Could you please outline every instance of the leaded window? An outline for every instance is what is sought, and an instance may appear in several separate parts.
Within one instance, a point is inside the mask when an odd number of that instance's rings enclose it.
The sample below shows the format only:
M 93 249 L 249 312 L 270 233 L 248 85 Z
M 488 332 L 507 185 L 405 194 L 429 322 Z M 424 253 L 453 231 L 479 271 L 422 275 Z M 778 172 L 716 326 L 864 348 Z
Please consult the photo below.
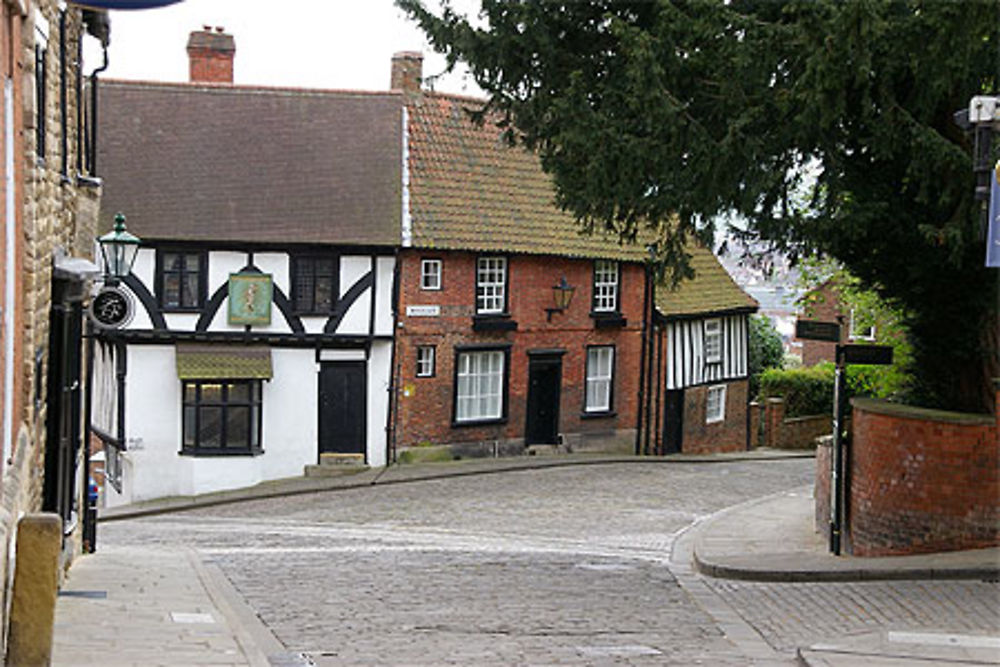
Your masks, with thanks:
M 721 320 L 716 319 L 705 320 L 703 340 L 705 363 L 718 363 L 722 361 L 722 352 L 723 348 L 722 333 L 722 325 Z
M 297 313 L 316 314 L 328 314 L 332 312 L 337 299 L 338 277 L 339 263 L 334 255 L 300 255 L 294 257 L 292 263 L 292 299 Z
M 182 454 L 255 454 L 261 451 L 261 380 L 212 380 L 208 381 L 183 381 L 183 428 Z
M 161 251 L 159 255 L 159 297 L 161 306 L 165 309 L 172 310 L 195 309 L 201 307 L 203 301 L 204 269 L 204 254 L 200 252 L 170 251 Z

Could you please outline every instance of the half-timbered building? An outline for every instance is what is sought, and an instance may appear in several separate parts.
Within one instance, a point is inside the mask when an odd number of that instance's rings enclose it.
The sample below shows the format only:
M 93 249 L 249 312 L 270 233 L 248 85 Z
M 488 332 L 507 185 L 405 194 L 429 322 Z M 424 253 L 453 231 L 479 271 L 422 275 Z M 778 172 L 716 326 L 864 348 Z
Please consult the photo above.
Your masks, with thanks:
M 639 450 L 645 453 L 688 453 L 734 451 L 748 448 L 747 434 L 749 317 L 757 308 L 757 303 L 734 282 L 709 249 L 692 245 L 689 250 L 695 279 L 681 282 L 675 289 L 663 284 L 655 285 L 652 335 L 647 356 L 651 361 L 644 385 L 646 419 Z
M 135 265 L 122 286 L 134 299 L 134 315 L 126 327 L 102 332 L 97 371 L 107 386 L 120 376 L 119 401 L 108 408 L 113 392 L 107 389 L 96 434 L 105 441 L 107 505 L 248 486 L 269 479 L 302 475 L 304 467 L 334 458 L 380 467 L 386 463 L 393 341 L 395 257 L 400 237 L 402 161 L 402 106 L 399 94 L 290 90 L 232 85 L 230 66 L 223 79 L 185 83 L 106 82 L 101 88 L 101 154 L 106 192 L 101 218 L 106 229 L 117 212 L 126 214 L 128 230 L 143 239 Z M 196 67 L 199 57 L 232 58 L 233 38 L 211 30 L 191 34 L 192 73 L 219 73 L 220 67 Z

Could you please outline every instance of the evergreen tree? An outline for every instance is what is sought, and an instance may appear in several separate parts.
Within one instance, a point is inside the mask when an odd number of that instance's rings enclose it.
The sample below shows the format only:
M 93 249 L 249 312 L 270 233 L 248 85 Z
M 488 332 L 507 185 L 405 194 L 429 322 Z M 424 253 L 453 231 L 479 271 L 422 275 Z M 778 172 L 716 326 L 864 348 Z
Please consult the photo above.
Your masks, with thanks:
M 991 377 L 1000 374 L 996 360 L 996 275 L 985 269 L 980 207 L 974 200 L 970 140 L 953 122 L 953 111 L 966 107 L 971 96 L 996 89 L 998 9 L 995 1 L 945 2 L 934 0 L 735 0 L 575 1 L 482 0 L 480 16 L 474 24 L 445 5 L 437 14 L 417 0 L 396 0 L 454 65 L 462 60 L 491 99 L 477 117 L 499 118 L 510 139 L 538 152 L 544 168 L 553 176 L 559 205 L 572 212 L 584 228 L 604 227 L 632 240 L 644 225 L 655 229 L 660 260 L 678 279 L 689 274 L 683 245 L 691 235 L 706 235 L 713 217 L 734 211 L 748 220 L 751 232 L 790 254 L 820 252 L 838 260 L 866 285 L 907 314 L 920 399 L 940 407 L 981 411 L 991 405 Z

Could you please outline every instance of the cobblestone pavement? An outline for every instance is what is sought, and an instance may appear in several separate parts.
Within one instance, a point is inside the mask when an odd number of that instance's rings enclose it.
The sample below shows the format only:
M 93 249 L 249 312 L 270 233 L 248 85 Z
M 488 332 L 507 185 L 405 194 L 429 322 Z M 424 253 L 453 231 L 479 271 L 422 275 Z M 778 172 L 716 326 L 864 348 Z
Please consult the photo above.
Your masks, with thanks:
M 810 483 L 814 462 L 810 460 L 660 465 L 593 465 L 460 478 L 266 500 L 101 525 L 101 540 L 118 545 L 187 544 L 218 565 L 289 652 L 305 652 L 322 665 L 359 664 L 749 664 L 746 643 L 734 638 L 733 623 L 721 624 L 711 606 L 725 602 L 780 652 L 763 662 L 791 665 L 790 650 L 804 642 L 890 625 L 902 630 L 932 619 L 943 629 L 995 628 L 998 616 L 995 584 L 902 582 L 893 584 L 763 585 L 709 582 L 709 593 L 692 594 L 691 574 L 674 574 L 667 563 L 675 536 L 698 518 L 740 502 Z

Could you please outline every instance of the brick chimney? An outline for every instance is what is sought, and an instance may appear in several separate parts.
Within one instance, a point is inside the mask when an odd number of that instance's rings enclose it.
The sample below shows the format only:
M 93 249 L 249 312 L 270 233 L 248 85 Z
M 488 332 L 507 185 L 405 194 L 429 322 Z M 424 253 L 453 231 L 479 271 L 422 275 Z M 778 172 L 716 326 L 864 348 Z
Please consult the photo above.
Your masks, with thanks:
M 395 53 L 392 58 L 391 81 L 391 89 L 415 94 L 421 92 L 422 74 L 422 65 L 423 57 L 422 53 L 415 51 L 404 51 Z
M 195 31 L 191 33 L 187 45 L 187 52 L 189 56 L 189 74 L 191 82 L 229 84 L 233 84 L 233 66 L 235 51 L 235 42 L 233 36 L 226 33 L 223 27 L 214 27 L 205 25 L 201 31 Z

